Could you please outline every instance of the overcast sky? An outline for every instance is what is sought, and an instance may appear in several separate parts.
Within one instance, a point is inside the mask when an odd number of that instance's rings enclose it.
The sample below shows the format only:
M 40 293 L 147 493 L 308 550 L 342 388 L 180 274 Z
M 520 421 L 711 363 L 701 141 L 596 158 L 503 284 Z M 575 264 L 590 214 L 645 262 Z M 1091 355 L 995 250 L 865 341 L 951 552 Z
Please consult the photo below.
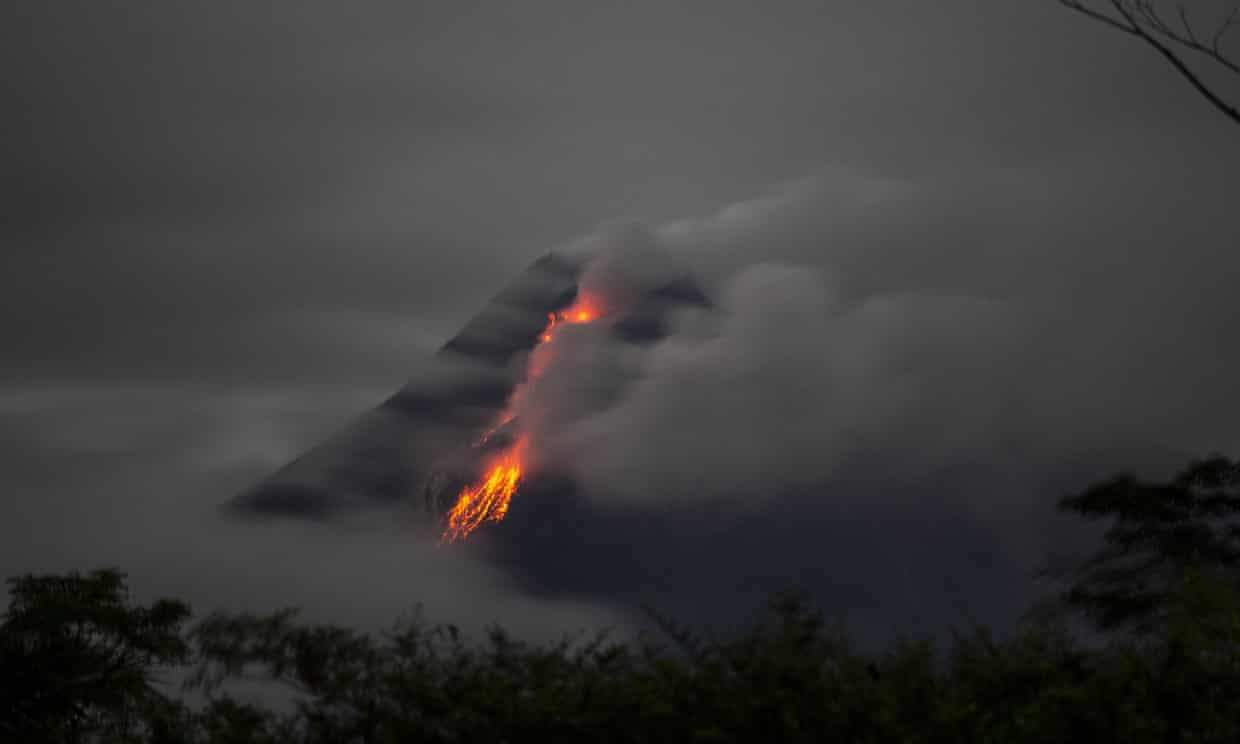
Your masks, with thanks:
M 1240 451 L 1231 381 L 1237 379 L 1239 134 L 1149 51 L 1046 0 L 836 2 L 159 2 L 25 2 L 5 9 L 0 34 L 8 114 L 0 124 L 4 210 L 0 281 L 0 573 L 121 565 L 142 591 L 185 595 L 200 608 L 302 604 L 329 618 L 378 624 L 421 601 L 437 619 L 504 620 L 526 632 L 621 621 L 643 580 L 665 576 L 664 598 L 689 603 L 705 569 L 662 547 L 691 537 L 710 550 L 761 562 L 759 589 L 801 576 L 867 595 L 855 605 L 894 624 L 940 587 L 960 571 L 977 587 L 1008 586 L 1047 545 L 1039 504 L 1114 467 L 1163 468 L 1193 454 Z M 653 349 L 623 410 L 583 423 L 565 448 L 591 446 L 586 477 L 632 485 L 601 508 L 615 544 L 649 538 L 640 569 L 594 591 L 539 558 L 515 559 L 502 539 L 489 550 L 445 552 L 413 539 L 397 517 L 360 525 L 251 525 L 222 521 L 215 507 L 385 396 L 531 260 L 621 219 L 639 221 L 698 273 L 726 312 L 714 346 L 678 337 Z M 693 531 L 695 505 L 676 497 L 716 457 L 734 488 L 765 482 L 771 462 L 788 456 L 795 489 L 819 488 L 814 515 L 833 514 L 828 532 L 795 536 L 796 508 L 765 508 L 750 525 Z M 746 422 L 720 441 L 687 437 L 729 392 L 722 418 Z M 613 563 L 617 556 L 568 535 L 546 555 Z M 775 441 L 780 455 L 736 458 L 752 444 Z M 929 585 L 907 571 L 939 561 Z M 1018 591 L 991 608 L 997 618 L 1019 603 Z M 880 564 L 868 577 L 829 566 Z M 899 486 L 872 476 L 897 462 Z M 857 534 L 891 530 L 881 547 Z M 740 389 L 727 364 L 752 372 Z M 812 405 L 783 405 L 790 388 Z

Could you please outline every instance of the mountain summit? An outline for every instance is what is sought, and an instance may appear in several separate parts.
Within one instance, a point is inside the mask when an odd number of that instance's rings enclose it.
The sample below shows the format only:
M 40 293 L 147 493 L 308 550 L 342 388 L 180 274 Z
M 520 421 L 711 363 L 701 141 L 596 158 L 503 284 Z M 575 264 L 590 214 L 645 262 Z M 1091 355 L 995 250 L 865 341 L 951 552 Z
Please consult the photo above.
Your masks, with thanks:
M 397 392 L 341 430 L 231 500 L 226 508 L 241 515 L 325 519 L 359 509 L 400 505 L 410 509 L 426 522 L 438 521 L 451 506 L 454 493 L 477 468 L 479 457 L 488 449 L 487 433 L 527 373 L 526 362 L 551 318 L 576 300 L 587 262 L 549 253 L 535 261 L 517 280 L 500 292 L 429 360 L 429 364 Z M 677 276 L 643 289 L 608 319 L 610 334 L 618 343 L 646 345 L 665 337 L 670 312 L 683 307 L 708 307 L 710 303 L 695 281 L 686 276 Z

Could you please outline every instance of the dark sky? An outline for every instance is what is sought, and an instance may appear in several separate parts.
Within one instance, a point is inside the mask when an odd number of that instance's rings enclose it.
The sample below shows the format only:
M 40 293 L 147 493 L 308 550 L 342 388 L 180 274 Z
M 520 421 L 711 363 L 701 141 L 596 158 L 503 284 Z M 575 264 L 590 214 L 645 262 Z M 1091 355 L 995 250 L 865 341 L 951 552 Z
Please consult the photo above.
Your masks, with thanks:
M 0 133 L 4 203 L 0 328 L 0 569 L 4 574 L 121 564 L 143 592 L 174 592 L 206 607 L 301 604 L 326 617 L 376 624 L 421 601 L 436 618 L 504 621 L 527 633 L 616 619 L 625 611 L 603 592 L 560 591 L 548 569 L 504 564 L 503 550 L 449 553 L 411 539 L 398 518 L 348 525 L 246 525 L 221 520 L 217 505 L 387 394 L 537 255 L 623 219 L 644 220 L 655 239 L 697 271 L 725 311 L 719 343 L 697 344 L 690 329 L 654 349 L 625 407 L 574 432 L 575 441 L 593 443 L 585 477 L 617 485 L 603 509 L 618 535 L 641 535 L 652 518 L 661 525 L 642 564 L 652 574 L 684 559 L 663 549 L 700 506 L 680 495 L 706 470 L 724 482 L 711 492 L 760 490 L 774 465 L 832 517 L 833 530 L 785 539 L 796 509 L 763 506 L 751 526 L 685 533 L 715 551 L 763 555 L 763 575 L 781 579 L 780 566 L 879 564 L 874 582 L 941 560 L 943 577 L 959 566 L 957 520 L 995 567 L 976 587 L 1009 581 L 1055 540 L 1040 515 L 1048 497 L 1117 466 L 1163 468 L 1195 453 L 1240 451 L 1232 385 L 1240 371 L 1236 342 L 1240 136 L 1150 52 L 1045 0 L 920 2 L 194 3 L 15 3 L 0 22 L 6 110 Z M 929 589 L 914 578 L 904 600 L 869 601 L 890 619 Z M 616 558 L 566 542 L 584 561 Z M 820 569 L 842 585 L 866 578 Z M 702 566 L 682 578 L 699 586 Z

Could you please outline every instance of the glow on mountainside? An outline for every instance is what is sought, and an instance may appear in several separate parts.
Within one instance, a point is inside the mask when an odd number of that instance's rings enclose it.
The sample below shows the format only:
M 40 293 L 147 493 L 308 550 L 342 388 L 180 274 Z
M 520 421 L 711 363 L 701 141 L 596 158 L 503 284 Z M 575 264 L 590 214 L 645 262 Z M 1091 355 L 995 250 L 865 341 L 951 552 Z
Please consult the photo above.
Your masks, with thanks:
M 482 475 L 459 492 L 455 504 L 449 512 L 441 538 L 442 542 L 457 542 L 464 539 L 485 522 L 499 522 L 506 516 L 512 499 L 519 487 L 530 442 L 527 434 L 521 432 L 513 442 L 490 458 Z M 549 313 L 547 324 L 538 336 L 538 343 L 530 355 L 526 374 L 527 382 L 541 375 L 549 361 L 544 354 L 538 354 L 539 347 L 551 341 L 559 328 L 565 325 L 590 323 L 601 315 L 597 305 L 584 297 L 579 297 L 570 307 L 555 313 Z M 515 396 L 509 400 L 497 420 L 479 440 L 478 444 L 485 443 L 497 430 L 513 421 L 515 414 Z

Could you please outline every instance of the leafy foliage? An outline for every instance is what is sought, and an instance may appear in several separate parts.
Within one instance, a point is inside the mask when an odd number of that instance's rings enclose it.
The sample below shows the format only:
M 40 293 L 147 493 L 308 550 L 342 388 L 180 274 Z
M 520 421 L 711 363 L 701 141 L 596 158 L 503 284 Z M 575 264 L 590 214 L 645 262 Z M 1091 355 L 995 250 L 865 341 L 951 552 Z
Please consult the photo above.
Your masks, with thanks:
M 9 580 L 10 604 L 0 631 L 0 734 L 16 741 L 77 741 L 89 736 L 101 736 L 110 741 L 122 741 L 138 735 L 141 720 L 153 725 L 171 713 L 170 704 L 151 684 L 158 667 L 186 662 L 190 648 L 180 629 L 191 613 L 187 605 L 173 600 L 160 600 L 147 607 L 130 603 L 121 572 L 103 569 L 86 576 L 29 576 Z
M 164 601 L 145 607 L 128 603 L 120 573 L 16 579 L 3 631 L 3 739 L 26 742 L 129 741 L 243 744 L 370 742 L 750 742 L 1240 742 L 1240 593 L 1234 580 L 1234 533 L 1226 523 L 1235 509 L 1236 463 L 1216 458 L 1194 464 L 1169 484 L 1145 484 L 1130 478 L 1113 479 L 1062 501 L 1066 510 L 1116 521 L 1098 555 L 1079 566 L 1064 604 L 1117 629 L 1106 644 L 1082 645 L 1058 617 L 1028 622 L 1007 638 L 979 626 L 958 632 L 943 646 L 915 637 L 899 640 L 877 655 L 857 651 L 841 624 L 828 621 L 799 595 L 777 595 L 743 629 L 720 636 L 704 635 L 656 617 L 661 633 L 622 641 L 602 633 L 549 644 L 527 644 L 495 628 L 479 640 L 466 638 L 456 627 L 411 620 L 378 637 L 331 625 L 303 624 L 292 609 L 268 615 L 213 614 L 182 633 L 185 605 Z M 203 702 L 190 705 L 160 697 L 149 684 L 155 667 L 177 663 Z M 255 682 L 284 689 L 283 698 L 248 699 L 238 694 L 238 684 Z M 1136 556 L 1162 583 L 1110 565 Z
M 1194 462 L 1168 483 L 1146 483 L 1128 475 L 1117 476 L 1059 501 L 1061 508 L 1089 519 L 1111 519 L 1102 550 L 1069 572 L 1072 583 L 1064 598 L 1069 606 L 1084 611 L 1105 630 L 1128 628 L 1147 634 L 1164 624 L 1188 575 L 1211 574 L 1218 581 L 1236 581 L 1240 576 L 1240 463 L 1218 456 Z

